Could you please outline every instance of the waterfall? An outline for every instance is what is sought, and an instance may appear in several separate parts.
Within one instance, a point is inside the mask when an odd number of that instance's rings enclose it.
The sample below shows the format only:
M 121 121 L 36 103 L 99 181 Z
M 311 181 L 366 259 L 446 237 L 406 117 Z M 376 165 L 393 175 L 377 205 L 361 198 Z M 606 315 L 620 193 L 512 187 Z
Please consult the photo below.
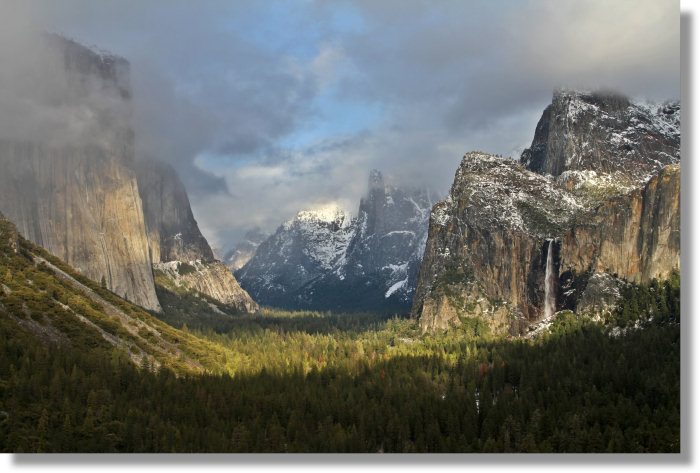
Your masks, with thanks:
M 552 250 L 554 239 L 550 239 L 549 241 L 546 265 L 545 282 L 545 319 L 550 319 L 553 315 L 555 311 L 554 279 L 554 273 L 553 250 Z

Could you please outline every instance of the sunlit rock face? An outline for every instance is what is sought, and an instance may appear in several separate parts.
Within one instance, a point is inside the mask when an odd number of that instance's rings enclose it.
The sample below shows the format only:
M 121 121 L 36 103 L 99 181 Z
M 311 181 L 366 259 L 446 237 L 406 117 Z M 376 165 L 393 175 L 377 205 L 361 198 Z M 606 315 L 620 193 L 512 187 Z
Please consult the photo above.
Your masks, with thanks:
M 462 317 L 481 317 L 497 333 L 521 334 L 544 317 L 545 277 L 549 240 L 553 239 L 551 258 L 554 277 L 555 310 L 569 309 L 584 312 L 595 306 L 597 293 L 606 309 L 614 306 L 618 287 L 626 282 L 644 283 L 655 277 L 664 278 L 680 266 L 680 137 L 679 104 L 670 102 L 664 105 L 636 104 L 621 96 L 557 91 L 538 124 L 532 146 L 523 152 L 520 163 L 479 152 L 468 153 L 461 162 L 448 198 L 433 207 L 426 250 L 420 271 L 412 311 L 424 331 L 442 330 L 459 324 Z
M 424 330 L 448 328 L 450 323 L 459 323 L 459 316 L 483 317 L 496 332 L 520 331 L 543 315 L 544 301 L 544 281 L 548 245 L 547 240 L 560 234 L 576 216 L 586 210 L 575 197 L 548 178 L 527 170 L 515 161 L 479 152 L 471 152 L 464 156 L 448 198 L 434 206 L 430 217 L 430 228 L 412 311 Z
M 241 312 L 253 313 L 259 309 L 259 305 L 240 286 L 228 267 L 221 261 L 209 261 L 195 260 L 187 262 L 179 261 L 160 262 L 153 265 L 154 270 L 161 271 L 176 286 L 188 290 L 193 290 L 206 295 Z
M 241 283 L 260 304 L 297 309 L 356 311 L 360 310 L 408 312 L 410 306 L 427 235 L 429 210 L 435 199 L 425 190 L 403 188 L 386 183 L 379 171 L 372 171 L 369 178 L 367 194 L 361 199 L 357 217 L 353 218 L 344 210 L 334 205 L 301 211 L 292 219 L 286 222 L 271 236 L 260 244 L 251 260 L 236 273 Z
M 159 310 L 150 262 L 141 199 L 133 167 L 134 153 L 130 100 L 129 65 L 124 59 L 96 53 L 72 41 L 51 35 L 41 38 L 37 60 L 45 60 L 45 64 L 36 65 L 47 83 L 36 84 L 36 94 L 29 94 L 24 109 L 21 101 L 16 102 L 18 119 L 26 122 L 23 128 L 4 130 L 0 135 L 0 209 L 15 224 L 24 236 L 67 262 L 95 281 L 104 280 L 110 290 L 148 309 Z
M 560 272 L 571 271 L 579 274 L 605 272 L 634 283 L 644 283 L 654 278 L 665 279 L 675 269 L 680 268 L 680 165 L 672 165 L 663 169 L 644 186 L 624 195 L 605 202 L 575 222 L 570 229 L 561 236 L 560 253 Z
M 249 231 L 244 235 L 243 240 L 234 248 L 225 254 L 223 260 L 232 271 L 235 272 L 242 268 L 254 255 L 259 245 L 267 239 L 270 235 L 260 230 L 260 228 L 256 228 Z

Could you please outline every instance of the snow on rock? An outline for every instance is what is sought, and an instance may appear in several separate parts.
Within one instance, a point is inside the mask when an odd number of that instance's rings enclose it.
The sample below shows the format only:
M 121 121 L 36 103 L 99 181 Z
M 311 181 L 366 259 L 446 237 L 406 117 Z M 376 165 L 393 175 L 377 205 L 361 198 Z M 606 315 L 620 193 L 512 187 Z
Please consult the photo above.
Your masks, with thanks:
M 459 195 L 451 195 L 449 199 L 438 204 L 433 211 L 433 221 L 439 225 L 443 225 L 452 218 L 478 219 L 503 228 L 513 229 L 538 235 L 545 237 L 555 235 L 569 222 L 572 217 L 584 210 L 582 203 L 574 196 L 549 178 L 529 171 L 515 161 L 480 152 L 470 152 L 465 155 L 456 174 L 453 190 L 459 189 Z M 465 207 L 461 212 L 456 206 L 456 202 Z
M 388 298 L 397 291 L 402 288 L 405 287 L 408 282 L 408 279 L 406 278 L 392 285 L 386 292 L 384 296 L 386 298 Z
M 219 261 L 207 262 L 200 260 L 188 261 L 190 262 L 176 261 L 171 261 L 153 264 L 153 269 L 162 272 L 176 286 L 194 290 L 233 307 L 237 310 L 251 313 L 257 311 L 259 307 L 257 303 L 253 301 L 247 292 L 241 288 L 233 274 L 225 264 Z
M 298 225 L 302 222 L 307 222 L 311 225 L 315 225 L 320 222 L 322 223 L 337 224 L 342 227 L 345 227 L 351 223 L 346 212 L 341 207 L 334 203 L 330 203 L 319 207 L 299 211 L 294 218 L 284 223 L 284 227 L 289 228 L 294 225 Z
M 423 330 L 444 330 L 465 316 L 481 316 L 477 300 L 480 294 L 509 305 L 498 317 L 482 314 L 493 330 L 516 335 L 527 331 L 532 324 L 542 320 L 547 257 L 549 249 L 560 284 L 556 307 L 579 312 L 594 302 L 614 306 L 619 295 L 617 278 L 587 277 L 593 272 L 607 272 L 630 281 L 645 280 L 671 270 L 679 259 L 679 221 L 680 103 L 671 102 L 660 105 L 637 103 L 617 94 L 556 90 L 551 104 L 544 110 L 530 147 L 524 150 L 519 162 L 477 151 L 467 153 L 461 161 L 448 198 L 432 207 L 430 229 L 417 285 L 412 312 Z M 556 236 L 556 248 L 546 243 Z
M 579 185 L 582 179 L 587 182 L 589 190 L 597 184 L 596 180 L 607 174 L 611 177 L 600 197 L 608 197 L 614 186 L 619 187 L 618 193 L 623 193 L 646 182 L 663 167 L 680 162 L 680 102 L 671 102 L 656 104 L 634 101 L 626 97 L 608 92 L 598 92 L 559 90 L 554 93 L 552 103 L 545 110 L 537 126 L 532 143 L 521 155 L 520 162 L 532 171 L 553 176 L 562 184 L 568 181 L 561 175 L 569 171 L 595 171 L 597 176 L 593 183 L 585 175 L 573 174 L 574 181 L 568 188 Z
M 243 287 L 249 290 L 255 299 L 265 304 L 288 308 L 358 310 L 408 309 L 415 289 L 415 281 L 427 238 L 428 220 L 434 199 L 427 190 L 402 188 L 385 183 L 382 174 L 373 170 L 369 176 L 368 191 L 360 202 L 357 217 L 352 218 L 348 212 L 334 204 L 303 210 L 279 227 L 277 232 L 260 245 L 251 260 L 236 273 Z

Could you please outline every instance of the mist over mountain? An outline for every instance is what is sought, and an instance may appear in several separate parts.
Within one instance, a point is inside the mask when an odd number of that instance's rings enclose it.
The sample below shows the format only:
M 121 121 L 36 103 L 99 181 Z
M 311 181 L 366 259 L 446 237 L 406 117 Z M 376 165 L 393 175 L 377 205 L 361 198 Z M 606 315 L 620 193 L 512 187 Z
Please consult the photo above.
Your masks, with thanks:
M 4 72 L 0 86 L 4 103 L 17 113 L 17 122 L 0 133 L 0 210 L 16 224 L 22 235 L 64 260 L 95 281 L 104 280 L 107 288 L 148 309 L 159 310 L 150 264 L 149 250 L 141 201 L 134 171 L 134 132 L 131 121 L 131 99 L 128 61 L 114 56 L 99 54 L 73 41 L 54 35 L 40 35 L 29 42 L 37 55 L 19 62 L 20 69 Z M 13 117 L 3 112 L 3 120 Z M 26 81 L 19 79 L 26 74 Z
M 142 199 L 149 244 L 150 257 L 156 274 L 163 278 L 163 283 L 182 291 L 195 291 L 242 312 L 255 312 L 259 307 L 240 286 L 227 266 L 216 258 L 209 244 L 202 234 L 193 215 L 186 190 L 174 169 L 169 164 L 159 161 L 145 159 L 137 161 L 135 166 L 139 189 Z
M 401 187 L 385 183 L 381 173 L 373 169 L 369 174 L 367 194 L 360 201 L 357 217 L 353 218 L 346 211 L 335 205 L 301 211 L 258 246 L 253 256 L 236 274 L 242 286 L 261 304 L 287 308 L 322 310 L 327 309 L 344 310 L 407 311 L 410 306 L 427 233 L 427 221 L 430 208 L 435 198 L 429 191 Z
M 223 259 L 232 271 L 235 272 L 244 266 L 253 256 L 256 250 L 261 243 L 267 239 L 270 235 L 264 232 L 258 227 L 257 227 L 249 231 L 243 236 L 243 241 L 239 242 L 235 247 L 224 254 Z
M 128 2 L 128 7 L 112 2 L 85 0 L 5 0 L 0 7 L 2 47 L 13 60 L 37 57 L 18 34 L 20 27 L 62 32 L 80 42 L 116 52 L 131 61 L 134 119 L 140 132 L 134 136 L 138 156 L 163 160 L 174 166 L 186 188 L 201 231 L 211 244 L 225 249 L 256 225 L 269 233 L 298 210 L 344 196 L 352 209 L 363 195 L 367 169 L 378 168 L 406 185 L 427 186 L 446 196 L 464 151 L 474 149 L 505 155 L 532 138 L 532 131 L 554 88 L 612 88 L 633 97 L 646 97 L 658 101 L 679 98 L 680 32 L 677 4 L 648 0 L 608 2 L 594 1 L 525 2 L 504 8 L 498 3 L 446 2 L 436 9 L 420 0 L 404 0 L 399 16 L 393 3 L 350 1 L 339 6 L 326 2 L 221 2 L 207 0 L 165 9 L 156 2 Z M 29 82 L 34 75 L 20 74 L 5 61 L 2 73 Z
M 160 311 L 151 264 L 200 261 L 196 277 L 190 276 L 182 282 L 177 271 L 169 276 L 174 280 L 243 311 L 254 311 L 258 308 L 222 263 L 215 260 L 211 249 L 194 219 L 185 187 L 171 166 L 154 160 L 135 159 L 130 66 L 125 59 L 106 53 L 98 53 L 71 40 L 52 34 L 44 34 L 26 40 L 36 55 L 31 61 L 19 60 L 18 69 L 2 75 L 2 102 L 17 113 L 17 121 L 0 133 L 0 210 L 17 225 L 22 235 L 64 260 L 90 278 L 129 300 L 151 310 Z M 26 82 L 20 80 L 22 73 L 28 74 Z

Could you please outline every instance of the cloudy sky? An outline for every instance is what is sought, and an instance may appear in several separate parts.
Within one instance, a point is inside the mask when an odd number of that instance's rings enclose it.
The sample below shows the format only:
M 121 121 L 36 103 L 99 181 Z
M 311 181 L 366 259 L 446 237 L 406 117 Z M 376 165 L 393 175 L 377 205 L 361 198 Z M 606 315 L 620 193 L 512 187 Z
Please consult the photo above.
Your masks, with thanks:
M 161 159 L 173 164 L 186 184 L 197 220 L 210 243 L 226 250 L 255 225 L 271 232 L 299 209 L 335 202 L 354 212 L 372 167 L 404 184 L 428 186 L 443 196 L 447 192 L 462 155 L 472 148 L 508 156 L 531 141 L 537 121 L 556 87 L 614 89 L 631 96 L 658 101 L 680 98 L 680 35 L 678 2 L 655 0 L 458 1 L 320 0 L 277 1 L 39 0 L 0 0 L 0 26 L 55 31 L 90 46 L 126 57 L 132 64 L 137 155 Z

